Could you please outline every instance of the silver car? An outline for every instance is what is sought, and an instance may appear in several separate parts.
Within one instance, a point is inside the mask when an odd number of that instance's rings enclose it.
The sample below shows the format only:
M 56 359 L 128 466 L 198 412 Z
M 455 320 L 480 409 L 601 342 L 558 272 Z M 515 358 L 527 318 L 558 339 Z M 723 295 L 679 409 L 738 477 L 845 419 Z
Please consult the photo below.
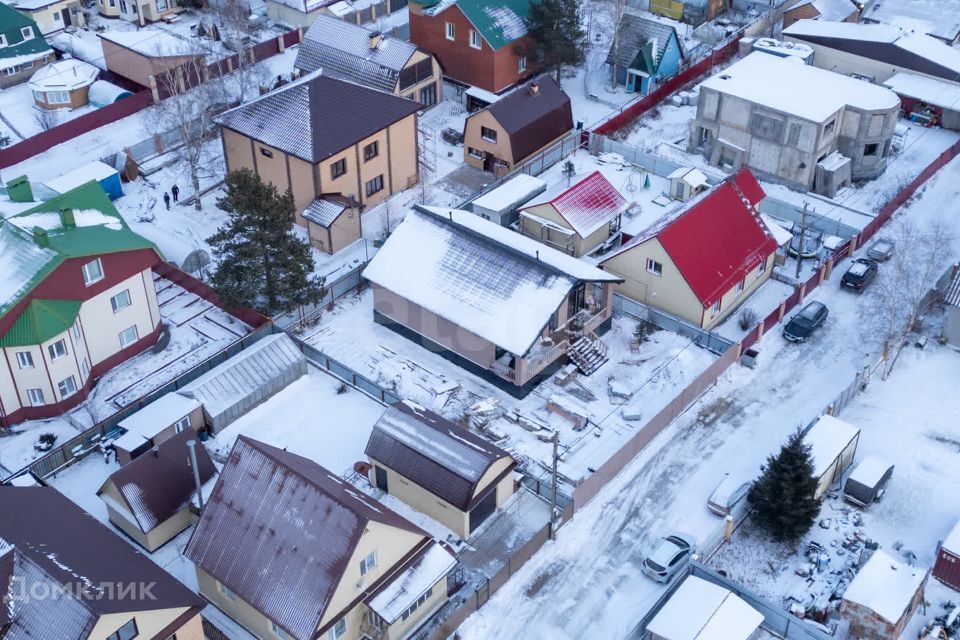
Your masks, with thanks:
M 746 498 L 752 484 L 752 481 L 745 481 L 738 476 L 727 474 L 713 492 L 708 500 L 707 507 L 714 513 L 724 517 L 731 514 Z
M 674 533 L 662 539 L 657 547 L 644 561 L 642 565 L 642 571 L 657 582 L 666 583 L 686 566 L 696 551 L 696 542 L 691 536 L 681 533 Z

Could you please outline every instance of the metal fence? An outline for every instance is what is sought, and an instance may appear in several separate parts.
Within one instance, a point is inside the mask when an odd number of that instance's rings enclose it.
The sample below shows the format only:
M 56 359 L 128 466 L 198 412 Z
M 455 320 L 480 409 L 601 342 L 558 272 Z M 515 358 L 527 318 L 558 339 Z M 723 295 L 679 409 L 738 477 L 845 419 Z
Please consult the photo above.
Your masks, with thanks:
M 609 152 L 619 154 L 627 161 L 642 168 L 655 175 L 666 177 L 675 170 L 684 166 L 682 163 L 672 160 L 630 144 L 596 133 L 591 131 L 589 139 L 589 147 L 592 153 L 602 153 Z M 708 170 L 705 173 L 710 184 L 715 184 L 721 181 L 722 177 L 714 174 Z
M 706 331 L 690 323 L 626 297 L 615 292 L 613 302 L 615 311 L 634 318 L 650 322 L 658 327 L 681 335 L 690 339 L 700 346 L 718 354 L 722 354 L 735 345 L 735 342 L 710 331 Z
M 325 283 L 326 294 L 320 302 L 310 305 L 301 305 L 296 309 L 288 313 L 275 317 L 274 322 L 278 327 L 284 330 L 290 330 L 309 320 L 332 302 L 359 288 L 362 283 L 361 273 L 369 262 L 365 261 L 352 269 L 331 283 Z
M 392 391 L 382 387 L 377 383 L 356 372 L 351 368 L 328 356 L 318 349 L 306 343 L 295 336 L 291 335 L 303 354 L 314 364 L 373 398 L 385 404 L 394 404 L 399 402 L 403 399 Z

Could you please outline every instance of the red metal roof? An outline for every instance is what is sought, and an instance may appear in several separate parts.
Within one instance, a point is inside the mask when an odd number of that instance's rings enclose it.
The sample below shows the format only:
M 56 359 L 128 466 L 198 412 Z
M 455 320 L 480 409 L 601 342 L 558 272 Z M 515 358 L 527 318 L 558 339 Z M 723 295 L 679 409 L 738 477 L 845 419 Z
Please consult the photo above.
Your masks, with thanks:
M 758 266 L 763 259 L 777 249 L 777 243 L 766 228 L 754 207 L 766 196 L 762 188 L 749 170 L 745 169 L 715 187 L 657 234 L 662 245 L 705 308 L 711 306 L 737 283 Z
M 549 202 L 581 237 L 586 237 L 624 211 L 628 203 L 620 193 L 603 175 L 600 171 L 595 171 L 566 189 L 561 189 L 559 193 L 549 189 L 544 195 L 534 199 L 522 208 L 526 209 Z

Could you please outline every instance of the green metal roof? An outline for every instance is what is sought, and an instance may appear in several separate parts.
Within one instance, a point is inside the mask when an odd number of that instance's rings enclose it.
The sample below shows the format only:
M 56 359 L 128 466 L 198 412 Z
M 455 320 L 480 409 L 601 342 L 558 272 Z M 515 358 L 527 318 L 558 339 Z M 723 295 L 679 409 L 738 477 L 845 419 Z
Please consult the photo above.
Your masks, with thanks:
M 40 344 L 69 329 L 75 322 L 81 306 L 82 301 L 60 300 L 33 300 L 13 325 L 0 340 L 0 347 L 14 347 Z
M 2 2 L 0 2 L 0 33 L 6 36 L 7 46 L 0 49 L 0 58 L 7 58 L 52 50 L 50 46 L 44 39 L 40 30 L 35 22 Z M 20 29 L 28 26 L 33 28 L 34 37 L 28 40 L 24 40 Z
M 491 47 L 496 50 L 510 44 L 527 33 L 526 21 L 529 17 L 531 0 L 457 0 L 457 5 Z

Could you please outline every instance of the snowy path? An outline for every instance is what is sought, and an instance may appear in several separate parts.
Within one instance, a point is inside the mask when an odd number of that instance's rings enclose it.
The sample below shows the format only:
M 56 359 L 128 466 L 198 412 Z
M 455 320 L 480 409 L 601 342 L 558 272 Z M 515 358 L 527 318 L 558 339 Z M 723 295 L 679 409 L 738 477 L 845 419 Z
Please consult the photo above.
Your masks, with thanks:
M 734 366 L 715 388 L 670 427 L 560 532 L 559 540 L 546 546 L 485 606 L 459 629 L 463 640 L 480 640 L 494 637 L 623 638 L 662 594 L 662 589 L 640 573 L 640 562 L 659 536 L 678 530 L 689 532 L 702 542 L 716 533 L 721 521 L 706 510 L 704 502 L 725 471 L 757 471 L 763 460 L 796 428 L 808 422 L 852 380 L 855 372 L 867 362 L 871 348 L 863 320 L 871 290 L 860 297 L 838 289 L 844 265 L 808 299 L 822 299 L 830 308 L 829 320 L 807 345 L 789 345 L 781 338 L 779 325 L 759 343 L 761 365 L 754 371 Z M 956 161 L 941 171 L 909 210 L 912 218 L 935 215 L 957 198 L 958 187 L 949 183 L 960 163 Z

